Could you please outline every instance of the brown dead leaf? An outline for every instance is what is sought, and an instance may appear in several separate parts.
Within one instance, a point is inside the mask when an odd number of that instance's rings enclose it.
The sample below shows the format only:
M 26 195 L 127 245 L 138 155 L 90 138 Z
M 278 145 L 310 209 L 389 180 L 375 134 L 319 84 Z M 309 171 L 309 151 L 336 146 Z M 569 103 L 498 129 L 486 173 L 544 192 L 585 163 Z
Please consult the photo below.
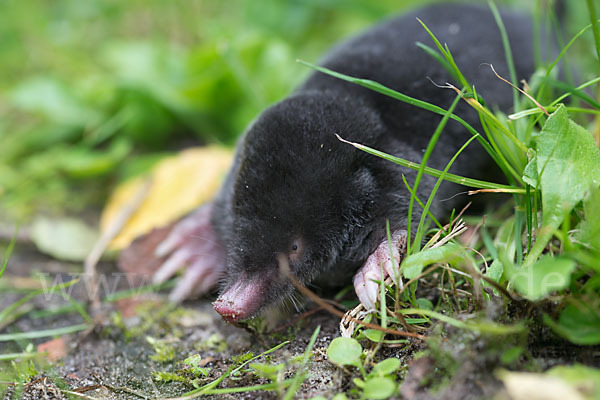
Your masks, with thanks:
M 564 399 L 577 400 L 583 400 L 584 396 L 574 387 L 559 377 L 550 376 L 543 374 L 502 371 L 499 375 L 511 399 L 516 400 L 560 400 Z
M 63 338 L 58 338 L 40 344 L 36 347 L 38 352 L 46 352 L 48 360 L 52 361 L 56 361 L 64 357 L 67 353 L 67 348 Z
M 169 224 L 200 205 L 210 200 L 216 193 L 232 161 L 232 152 L 228 149 L 221 147 L 210 146 L 206 147 L 187 149 L 175 156 L 164 159 L 155 166 L 150 173 L 152 181 L 150 190 L 146 198 L 117 236 L 113 239 L 109 247 L 113 250 L 119 250 L 125 248 L 136 238 L 154 229 Z M 148 176 L 144 176 L 123 183 L 114 191 L 102 214 L 100 223 L 101 231 L 105 231 L 121 210 L 141 188 Z
M 153 229 L 148 233 L 138 237 L 126 248 L 119 253 L 118 263 L 118 267 L 124 272 L 128 274 L 128 278 L 133 285 L 138 286 L 149 283 L 154 273 L 166 259 L 166 256 L 160 258 L 155 256 L 155 248 L 165 239 L 172 228 L 174 224 L 170 224 L 160 228 Z

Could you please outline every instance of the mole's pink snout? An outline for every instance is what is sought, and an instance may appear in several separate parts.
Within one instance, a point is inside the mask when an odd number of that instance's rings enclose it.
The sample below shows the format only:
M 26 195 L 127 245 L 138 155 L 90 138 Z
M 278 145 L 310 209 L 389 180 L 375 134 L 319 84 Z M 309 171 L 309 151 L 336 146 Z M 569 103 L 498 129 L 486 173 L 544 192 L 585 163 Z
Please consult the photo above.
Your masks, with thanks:
M 217 299 L 213 304 L 215 310 L 228 322 L 237 322 L 252 317 L 261 307 L 264 300 L 265 282 L 257 279 L 240 279 L 225 291 L 219 295 Z

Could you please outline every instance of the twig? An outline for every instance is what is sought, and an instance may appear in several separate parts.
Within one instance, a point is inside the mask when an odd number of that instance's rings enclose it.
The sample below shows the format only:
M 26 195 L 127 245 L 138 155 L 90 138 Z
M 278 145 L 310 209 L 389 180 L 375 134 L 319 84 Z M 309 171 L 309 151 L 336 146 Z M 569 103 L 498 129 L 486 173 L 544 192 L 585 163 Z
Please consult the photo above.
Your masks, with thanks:
M 112 240 L 121 230 L 133 214 L 139 207 L 146 198 L 152 185 L 152 178 L 147 178 L 131 200 L 119 212 L 114 220 L 102 234 L 85 260 L 84 264 L 85 274 L 89 277 L 91 290 L 88 294 L 92 304 L 92 310 L 98 311 L 100 307 L 99 290 L 97 275 L 96 266 L 102 255 Z
M 504 78 L 497 73 L 492 64 L 488 64 L 493 72 L 496 76 L 496 77 L 500 79 L 524 95 L 529 99 L 548 116 L 550 116 L 550 115 L 546 109 L 536 100 L 530 95 L 526 92 L 513 84 L 509 81 Z
M 64 389 L 60 391 L 63 393 L 69 394 L 73 396 L 78 397 L 85 399 L 92 400 L 99 400 L 99 398 L 93 397 L 74 391 L 64 390 Z
M 404 332 L 388 328 L 384 328 L 378 325 L 365 322 L 350 316 L 348 316 L 335 308 L 323 300 L 300 282 L 295 275 L 291 273 L 287 259 L 282 255 L 278 256 L 279 267 L 282 274 L 289 279 L 292 284 L 304 295 L 329 312 L 341 318 L 347 318 L 363 326 L 397 336 L 411 337 L 423 340 L 428 338 L 425 336 L 410 332 Z

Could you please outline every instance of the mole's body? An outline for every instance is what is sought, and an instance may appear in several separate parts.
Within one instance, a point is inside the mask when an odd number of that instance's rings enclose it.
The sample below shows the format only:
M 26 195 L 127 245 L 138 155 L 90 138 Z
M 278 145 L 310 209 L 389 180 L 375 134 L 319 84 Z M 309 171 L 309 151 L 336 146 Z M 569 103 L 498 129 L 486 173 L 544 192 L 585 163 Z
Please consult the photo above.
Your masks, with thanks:
M 291 293 L 292 287 L 279 273 L 277 255 L 286 255 L 292 271 L 305 283 L 317 280 L 335 285 L 346 284 L 355 273 L 354 283 L 362 303 L 371 308 L 375 300 L 369 277 L 379 277 L 379 264 L 388 252 L 377 252 L 378 245 L 385 243 L 385 220 L 389 219 L 396 240 L 406 228 L 409 194 L 402 180 L 403 173 L 412 185 L 416 173 L 361 151 L 337 139 L 336 135 L 419 163 L 441 116 L 347 82 L 319 73 L 313 73 L 292 95 L 263 112 L 253 123 L 238 143 L 234 164 L 217 198 L 181 224 L 162 247 L 162 253 L 175 250 L 173 258 L 191 264 L 175 299 L 195 291 L 202 291 L 222 280 L 221 294 L 214 307 L 228 320 L 240 320 L 255 314 L 268 305 L 277 303 Z M 456 95 L 453 91 L 436 87 L 431 81 L 441 84 L 454 81 L 444 67 L 416 45 L 418 41 L 435 48 L 430 37 L 416 19 L 421 19 L 451 51 L 458 66 L 488 104 L 508 112 L 512 104 L 512 89 L 493 75 L 486 63 L 493 64 L 499 74 L 509 77 L 499 30 L 488 8 L 462 5 L 437 5 L 386 21 L 333 49 L 321 64 L 328 68 L 355 77 L 371 79 L 400 92 L 447 109 Z M 533 71 L 530 20 L 524 15 L 502 14 L 514 55 L 518 80 L 528 78 Z M 453 155 L 471 136 L 461 124 L 450 120 L 427 164 L 442 170 Z M 454 165 L 452 172 L 471 177 L 485 175 L 485 158 L 479 144 L 474 141 Z M 477 114 L 463 102 L 454 112 L 480 131 Z M 423 201 L 427 198 L 436 179 L 424 174 L 418 193 Z M 444 184 L 436 199 L 447 199 L 462 188 Z M 175 271 L 175 262 L 167 262 L 158 274 L 162 279 Z M 433 213 L 442 213 L 454 204 L 450 202 L 436 202 Z

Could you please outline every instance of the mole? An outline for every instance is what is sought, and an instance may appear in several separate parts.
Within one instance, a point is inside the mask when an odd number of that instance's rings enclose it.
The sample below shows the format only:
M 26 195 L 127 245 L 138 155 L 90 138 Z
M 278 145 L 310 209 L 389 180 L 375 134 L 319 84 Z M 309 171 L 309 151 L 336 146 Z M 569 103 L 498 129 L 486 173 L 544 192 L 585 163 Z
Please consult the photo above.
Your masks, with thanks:
M 221 287 L 213 308 L 227 321 L 236 322 L 252 317 L 293 297 L 294 287 L 280 272 L 277 257 L 286 256 L 291 270 L 303 284 L 338 286 L 353 283 L 360 302 L 369 310 L 375 307 L 381 263 L 387 276 L 394 274 L 386 231 L 386 220 L 390 225 L 396 266 L 402 257 L 399 249 L 406 240 L 409 194 L 401 176 L 414 183 L 416 172 L 362 151 L 338 139 L 356 142 L 419 164 L 431 136 L 442 116 L 320 72 L 313 72 L 291 95 L 263 111 L 250 125 L 238 141 L 233 164 L 217 196 L 178 223 L 167 238 L 156 248 L 156 254 L 168 258 L 154 276 L 155 282 L 163 282 L 185 265 L 186 270 L 169 298 L 176 301 Z M 421 42 L 435 49 L 435 43 L 419 22 L 418 17 L 450 49 L 456 63 L 468 81 L 491 109 L 509 112 L 513 104 L 512 88 L 493 74 L 490 63 L 501 76 L 509 76 L 500 30 L 489 8 L 476 5 L 438 4 L 393 17 L 334 47 L 319 65 L 350 76 L 370 79 L 404 94 L 448 109 L 456 95 L 454 91 L 437 86 L 450 82 L 459 86 L 445 67 L 416 44 Z M 534 71 L 531 20 L 527 15 L 502 10 L 501 16 L 508 34 L 518 80 L 528 78 Z M 459 122 L 449 120 L 428 162 L 428 166 L 441 170 L 471 135 Z M 451 172 L 463 176 L 479 178 L 490 174 L 489 156 L 474 140 L 452 166 Z M 443 183 L 432 206 L 433 215 L 444 216 L 462 199 L 454 194 L 466 189 L 455 184 Z M 478 114 L 462 100 L 454 112 L 482 133 Z M 426 200 L 437 179 L 424 174 L 417 192 L 419 199 Z M 414 206 L 413 221 L 418 221 L 421 210 Z

